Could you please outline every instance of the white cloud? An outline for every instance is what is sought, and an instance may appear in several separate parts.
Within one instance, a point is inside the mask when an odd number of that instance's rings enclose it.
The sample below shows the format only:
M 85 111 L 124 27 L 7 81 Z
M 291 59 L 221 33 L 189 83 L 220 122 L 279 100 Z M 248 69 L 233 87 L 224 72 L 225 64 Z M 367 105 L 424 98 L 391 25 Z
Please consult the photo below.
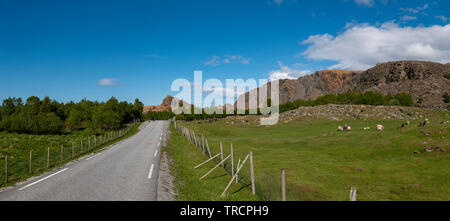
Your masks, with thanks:
M 338 63 L 329 68 L 350 69 L 366 69 L 375 65 L 376 63 L 397 60 L 424 60 L 445 63 L 450 62 L 450 24 L 445 26 L 437 25 L 426 27 L 400 27 L 391 21 L 377 26 L 369 25 L 355 25 L 347 27 L 344 32 L 336 36 L 328 34 L 312 35 L 302 43 L 310 46 L 300 55 L 310 59 L 335 61 Z
M 439 15 L 441 16 L 436 16 L 434 17 L 440 19 L 443 23 L 447 23 L 450 19 L 450 18 L 445 16 Z
M 400 8 L 400 10 L 405 12 L 413 14 L 417 14 L 418 13 L 426 10 L 429 6 L 428 4 L 423 5 L 425 6 L 421 6 L 414 8 Z
M 287 66 L 283 66 L 281 62 L 278 62 L 280 67 L 280 69 L 269 73 L 269 80 L 272 81 L 280 79 L 296 79 L 302 76 L 313 73 L 311 72 L 313 71 L 305 70 L 299 70 L 291 69 Z
M 119 80 L 121 79 L 111 78 L 103 78 L 98 81 L 98 85 L 101 86 L 116 86 L 120 85 Z
M 417 20 L 417 18 L 418 17 L 414 16 L 405 15 L 401 17 L 400 20 L 401 21 L 405 22 L 413 20 Z
M 353 0 L 356 4 L 365 6 L 370 7 L 372 7 L 374 4 L 374 0 Z
M 285 1 L 283 0 L 274 0 L 273 2 L 278 5 L 280 5 Z
M 206 65 L 215 66 L 217 66 L 221 64 L 237 63 L 244 64 L 249 64 L 250 62 L 250 60 L 243 57 L 244 56 L 238 55 L 226 55 L 222 56 L 224 57 L 214 56 L 209 60 L 203 63 Z

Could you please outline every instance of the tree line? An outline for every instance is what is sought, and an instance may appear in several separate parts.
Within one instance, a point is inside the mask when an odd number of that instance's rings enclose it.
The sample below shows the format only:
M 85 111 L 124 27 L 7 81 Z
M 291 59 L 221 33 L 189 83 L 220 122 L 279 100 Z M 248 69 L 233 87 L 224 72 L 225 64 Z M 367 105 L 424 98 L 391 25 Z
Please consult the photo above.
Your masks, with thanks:
M 72 101 L 65 103 L 58 102 L 47 97 L 41 100 L 39 97 L 31 96 L 24 101 L 20 98 L 11 97 L 3 100 L 2 106 L 0 106 L 0 131 L 14 132 L 32 134 L 60 134 L 78 130 L 88 130 L 94 134 L 106 130 L 117 129 L 123 127 L 123 125 L 143 118 L 142 112 L 144 104 L 137 99 L 132 104 L 125 101 L 119 102 L 115 97 L 111 97 L 108 101 L 104 102 L 91 101 L 84 99 L 76 103 Z
M 378 106 L 382 105 L 389 106 L 413 106 L 414 102 L 411 94 L 405 92 L 394 95 L 389 94 L 385 95 L 378 92 L 367 91 L 363 93 L 350 92 L 338 94 L 330 94 L 319 97 L 315 99 L 305 100 L 301 100 L 301 99 L 291 102 L 284 103 L 279 105 L 279 109 L 280 113 L 296 109 L 303 106 L 314 106 L 330 104 L 342 104 L 365 105 L 369 105 Z M 184 114 L 176 115 L 171 112 L 148 112 L 143 116 L 147 120 L 166 120 L 174 117 L 178 120 L 184 120 L 188 121 L 221 118 L 232 115 L 241 115 L 236 110 L 231 114 L 226 114 L 224 109 L 223 114 L 206 114 L 204 109 L 202 109 L 202 114 L 194 114 L 194 107 L 191 105 L 191 114 Z M 271 107 L 271 100 L 267 99 L 267 105 Z M 247 115 L 251 112 L 247 109 L 243 115 Z M 261 113 L 260 109 L 257 109 L 257 115 Z

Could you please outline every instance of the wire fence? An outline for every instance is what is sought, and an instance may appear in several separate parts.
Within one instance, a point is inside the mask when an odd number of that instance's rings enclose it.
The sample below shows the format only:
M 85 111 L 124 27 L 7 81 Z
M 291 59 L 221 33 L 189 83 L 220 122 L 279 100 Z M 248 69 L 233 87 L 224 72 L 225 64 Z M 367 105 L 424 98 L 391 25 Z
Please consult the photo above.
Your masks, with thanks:
M 242 167 L 237 176 L 235 181 L 245 187 L 251 187 L 252 181 L 251 171 L 250 167 L 253 166 L 248 163 L 242 164 L 248 153 L 241 151 L 231 143 L 227 144 L 221 142 L 218 144 L 210 144 L 206 136 L 204 136 L 201 132 L 189 129 L 174 121 L 174 128 L 200 149 L 207 157 L 211 158 L 219 153 L 221 157 L 217 157 L 212 160 L 218 165 L 222 163 L 222 160 L 232 153 L 233 157 L 223 162 L 223 168 L 230 176 L 234 175 L 240 166 Z M 255 168 L 253 169 L 259 172 L 253 175 L 254 183 L 254 194 L 256 194 L 260 200 L 267 201 L 279 201 L 282 199 L 281 186 L 281 178 L 264 171 L 260 171 Z M 287 194 L 291 193 L 287 190 Z
M 46 148 L 29 142 L 28 147 L 18 147 L 23 149 L 19 151 L 3 151 L 0 155 L 0 186 L 5 186 L 25 179 L 69 162 L 97 149 L 107 143 L 125 135 L 130 131 L 134 124 L 122 129 L 107 132 L 103 134 L 90 136 L 71 140 L 59 145 L 50 145 Z
M 252 165 L 254 170 L 253 178 L 254 192 L 261 201 L 296 201 L 300 200 L 304 201 L 325 200 L 328 198 L 313 187 L 308 185 L 295 183 L 288 179 L 296 176 L 289 171 L 282 168 L 268 171 L 257 168 L 258 163 Z M 231 143 L 226 144 L 221 142 L 213 144 L 208 142 L 207 137 L 199 131 L 185 127 L 175 120 L 174 123 L 175 129 L 188 139 L 192 143 L 198 147 L 208 157 L 214 156 L 218 153 L 223 153 L 223 157 L 217 157 L 212 160 L 217 164 L 220 164 L 223 158 L 233 153 L 233 157 L 224 162 L 223 169 L 232 176 L 235 174 L 240 162 L 242 162 L 247 154 L 247 150 L 242 150 Z M 237 181 L 239 183 L 244 187 L 250 187 L 252 184 L 252 176 L 250 166 L 247 162 L 238 174 Z M 256 156 L 255 161 L 261 160 Z M 355 201 L 356 199 L 356 188 L 355 190 Z

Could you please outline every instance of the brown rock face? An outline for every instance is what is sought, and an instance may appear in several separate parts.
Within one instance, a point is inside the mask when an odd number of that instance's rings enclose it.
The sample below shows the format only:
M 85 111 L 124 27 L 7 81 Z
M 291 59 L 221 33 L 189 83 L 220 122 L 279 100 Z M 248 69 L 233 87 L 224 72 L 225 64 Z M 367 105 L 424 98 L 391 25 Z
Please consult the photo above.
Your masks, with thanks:
M 331 93 L 334 90 L 342 86 L 346 82 L 350 80 L 355 76 L 362 72 L 359 71 L 331 70 L 326 70 L 322 71 L 318 71 L 311 75 L 304 76 L 297 79 L 283 79 L 279 81 L 280 99 L 280 103 L 292 102 L 299 99 L 306 100 L 310 99 L 314 99 L 320 96 Z M 246 108 L 248 108 L 248 100 L 249 92 L 237 98 L 239 102 L 243 102 L 244 97 L 245 98 Z M 267 86 L 268 93 L 268 97 L 270 97 L 271 84 L 269 82 Z M 255 90 L 259 93 L 259 88 L 257 89 L 253 89 Z M 237 103 L 236 101 L 235 107 Z
M 171 103 L 173 99 L 178 99 L 173 97 L 169 95 L 163 100 L 163 102 L 159 105 L 154 105 L 144 106 L 143 111 L 143 113 L 146 113 L 150 111 L 155 112 L 162 112 L 171 111 Z
M 342 93 L 352 91 L 357 92 L 374 91 L 386 94 L 390 93 L 394 95 L 398 93 L 405 92 L 412 94 L 417 106 L 433 108 L 450 109 L 449 104 L 445 104 L 442 97 L 445 92 L 450 93 L 450 80 L 443 77 L 445 73 L 450 73 L 450 64 L 443 64 L 431 62 L 417 61 L 397 61 L 393 62 L 381 63 L 372 68 L 365 71 L 355 71 L 333 70 L 318 71 L 313 74 L 305 76 L 292 80 L 280 80 L 280 103 L 291 102 L 300 99 L 304 100 L 315 99 L 320 96 L 333 93 Z M 237 98 L 240 102 L 245 98 L 246 108 L 248 108 L 248 98 L 249 92 Z M 268 98 L 270 95 L 270 82 L 268 85 Z M 254 90 L 259 92 L 259 88 Z

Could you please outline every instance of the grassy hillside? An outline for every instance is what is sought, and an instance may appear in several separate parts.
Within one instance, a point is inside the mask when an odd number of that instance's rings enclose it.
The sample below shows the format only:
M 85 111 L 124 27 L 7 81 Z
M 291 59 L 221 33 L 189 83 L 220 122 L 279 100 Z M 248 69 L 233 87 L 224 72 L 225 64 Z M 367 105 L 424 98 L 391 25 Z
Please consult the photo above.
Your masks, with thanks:
M 219 149 L 219 142 L 223 141 L 227 155 L 232 142 L 238 159 L 243 159 L 249 151 L 253 151 L 258 195 L 262 200 L 280 200 L 280 168 L 286 168 L 287 200 L 348 200 L 350 187 L 357 187 L 357 200 L 450 200 L 450 140 L 449 124 L 441 124 L 441 121 L 450 120 L 448 112 L 433 111 L 431 115 L 424 115 L 430 119 L 430 124 L 424 127 L 418 127 L 420 119 L 411 120 L 411 125 L 406 128 L 398 128 L 405 120 L 350 119 L 341 121 L 332 121 L 326 118 L 314 117 L 309 118 L 303 117 L 287 122 L 281 122 L 274 126 L 259 126 L 255 124 L 232 124 L 229 119 L 221 119 L 215 122 L 184 122 L 183 125 L 205 135 L 208 139 L 212 152 L 217 153 Z M 354 129 L 349 132 L 338 132 L 336 127 L 347 123 Z M 423 147 L 441 147 L 444 151 L 424 152 Z M 198 182 L 187 183 L 185 188 L 200 188 Z M 376 131 L 376 124 L 382 124 L 386 129 L 382 132 Z M 248 177 L 249 171 L 244 169 L 243 173 Z M 367 131 L 363 130 L 364 127 L 372 127 Z M 224 181 L 220 186 L 226 185 Z M 186 148 L 187 144 L 181 144 Z
M 113 131 L 106 131 L 101 134 L 97 135 L 94 143 L 94 137 L 87 131 L 79 131 L 73 132 L 63 135 L 33 135 L 3 132 L 0 132 L 0 187 L 7 185 L 11 185 L 15 183 L 37 175 L 89 153 L 98 151 L 111 144 L 133 135 L 138 131 L 139 123 L 123 131 L 127 133 L 122 136 L 116 131 L 116 135 L 108 136 Z M 6 183 L 5 174 L 5 154 L 8 154 L 8 183 Z M 30 149 L 32 152 L 32 172 L 29 171 L 29 165 Z M 47 169 L 47 152 L 49 147 L 50 148 L 49 165 Z M 72 141 L 74 144 L 72 149 Z M 62 148 L 62 156 L 61 153 L 61 146 Z
M 188 140 L 175 130 L 172 123 L 170 139 L 167 146 L 163 151 L 166 150 L 171 160 L 170 166 L 175 176 L 175 186 L 177 189 L 178 195 L 176 196 L 177 200 L 190 201 L 205 201 L 228 200 L 232 201 L 251 200 L 258 200 L 257 196 L 251 194 L 251 190 L 240 183 L 234 183 L 231 185 L 225 198 L 220 197 L 224 189 L 232 177 L 222 168 L 218 168 L 203 180 L 199 181 L 199 179 L 217 164 L 210 162 L 196 169 L 193 168 L 200 163 L 208 159 L 199 148 L 189 142 Z

